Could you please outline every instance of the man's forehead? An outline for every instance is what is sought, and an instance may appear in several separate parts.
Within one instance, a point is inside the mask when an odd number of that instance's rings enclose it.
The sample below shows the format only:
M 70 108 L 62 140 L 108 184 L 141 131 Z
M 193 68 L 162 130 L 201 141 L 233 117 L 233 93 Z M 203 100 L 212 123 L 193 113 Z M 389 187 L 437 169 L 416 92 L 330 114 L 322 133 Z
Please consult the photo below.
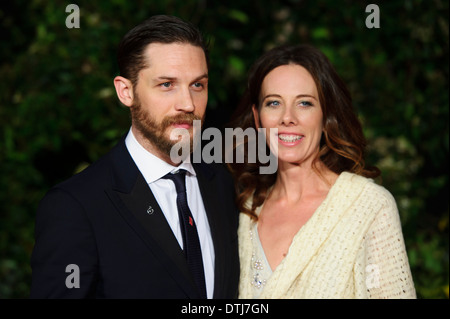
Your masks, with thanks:
M 173 43 L 152 43 L 148 45 L 144 51 L 144 55 L 149 62 L 153 59 L 172 60 L 189 59 L 193 59 L 206 64 L 206 59 L 205 54 L 202 48 L 197 46 L 192 45 L 188 43 L 180 43 L 177 42 Z
M 145 49 L 145 68 L 147 72 L 152 73 L 152 78 L 164 78 L 168 79 L 172 78 L 176 78 L 189 75 L 189 77 L 196 78 L 200 77 L 207 78 L 208 70 L 205 56 L 202 48 L 188 44 L 180 43 L 165 44 L 159 43 L 152 43 Z

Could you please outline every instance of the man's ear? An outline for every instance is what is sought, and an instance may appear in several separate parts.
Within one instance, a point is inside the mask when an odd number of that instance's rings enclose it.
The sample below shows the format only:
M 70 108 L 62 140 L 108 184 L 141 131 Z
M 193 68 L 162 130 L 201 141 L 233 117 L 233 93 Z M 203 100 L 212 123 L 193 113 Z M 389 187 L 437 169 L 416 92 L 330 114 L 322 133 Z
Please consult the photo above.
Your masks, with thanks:
M 258 110 L 254 104 L 253 103 L 252 108 L 253 114 L 256 127 L 258 130 L 261 126 L 260 127 L 259 115 Z
M 133 88 L 131 81 L 121 76 L 116 76 L 114 79 L 114 84 L 118 98 L 124 105 L 130 107 L 132 106 L 134 101 Z

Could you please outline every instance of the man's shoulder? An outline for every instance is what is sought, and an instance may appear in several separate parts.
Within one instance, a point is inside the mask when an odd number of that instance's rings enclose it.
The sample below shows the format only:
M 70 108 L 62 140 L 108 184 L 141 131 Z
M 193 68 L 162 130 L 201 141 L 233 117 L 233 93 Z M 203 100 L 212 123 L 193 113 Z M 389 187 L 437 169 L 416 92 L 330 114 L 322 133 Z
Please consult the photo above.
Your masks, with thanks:
M 113 161 L 114 153 L 118 152 L 117 151 L 117 145 L 111 149 L 111 150 L 89 165 L 83 170 L 75 174 L 63 181 L 53 187 L 53 188 L 57 188 L 72 192 L 75 191 L 89 192 L 100 188 L 105 185 L 111 181 L 111 172 L 114 166 Z

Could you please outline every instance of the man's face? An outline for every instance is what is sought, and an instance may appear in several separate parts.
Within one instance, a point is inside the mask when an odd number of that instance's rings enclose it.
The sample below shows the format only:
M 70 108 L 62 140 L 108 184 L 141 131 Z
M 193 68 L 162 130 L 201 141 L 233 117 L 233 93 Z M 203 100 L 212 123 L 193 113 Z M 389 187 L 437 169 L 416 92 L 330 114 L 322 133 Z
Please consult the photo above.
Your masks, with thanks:
M 204 53 L 201 48 L 187 44 L 176 43 L 170 44 L 152 43 L 147 48 L 145 53 L 149 67 L 144 69 L 139 72 L 137 85 L 133 89 L 134 100 L 131 107 L 132 127 L 133 132 L 138 140 L 149 151 L 170 163 L 170 149 L 180 140 L 169 138 L 173 129 L 182 128 L 189 130 L 191 146 L 194 132 L 193 131 L 193 120 L 203 120 L 206 108 L 208 96 L 208 69 Z

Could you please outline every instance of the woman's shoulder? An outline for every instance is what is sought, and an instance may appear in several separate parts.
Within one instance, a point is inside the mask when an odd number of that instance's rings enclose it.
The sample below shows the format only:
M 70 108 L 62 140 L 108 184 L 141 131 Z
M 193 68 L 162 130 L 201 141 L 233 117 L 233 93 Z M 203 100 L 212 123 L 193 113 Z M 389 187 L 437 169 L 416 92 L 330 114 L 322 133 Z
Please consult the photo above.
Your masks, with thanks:
M 344 188 L 349 189 L 353 189 L 362 191 L 365 197 L 377 198 L 381 201 L 384 201 L 390 203 L 395 203 L 395 200 L 393 196 L 390 191 L 383 186 L 377 183 L 372 179 L 363 176 L 348 172 L 344 172 L 340 174 L 338 179 Z
M 254 220 L 249 214 L 242 212 L 240 212 L 239 217 L 239 227 L 242 229 L 250 229 L 252 226 L 254 222 Z

